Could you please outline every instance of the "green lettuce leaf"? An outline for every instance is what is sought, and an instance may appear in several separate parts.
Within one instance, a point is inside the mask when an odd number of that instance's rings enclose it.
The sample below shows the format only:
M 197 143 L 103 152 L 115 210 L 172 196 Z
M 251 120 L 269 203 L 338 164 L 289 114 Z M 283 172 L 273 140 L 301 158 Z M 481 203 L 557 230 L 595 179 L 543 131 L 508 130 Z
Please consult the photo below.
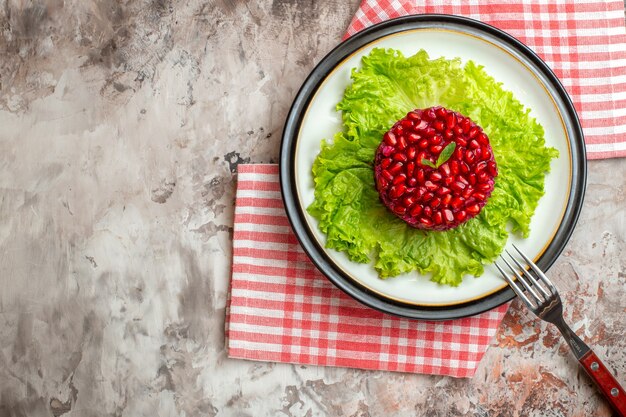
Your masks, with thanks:
M 504 248 L 510 230 L 525 237 L 529 234 L 530 219 L 544 191 L 544 178 L 550 167 L 550 161 L 559 155 L 555 149 L 546 147 L 543 128 L 530 116 L 528 110 L 479 66 L 470 61 L 464 67 L 458 59 L 449 60 L 442 58 L 431 60 L 424 50 L 408 58 L 395 50 L 374 49 L 369 55 L 362 58 L 361 68 L 352 70 L 352 80 L 336 110 L 342 112 L 343 128 L 330 143 L 324 140 L 312 169 L 315 183 L 315 199 L 307 211 L 318 220 L 320 230 L 326 234 L 328 248 L 346 252 L 352 261 L 363 263 L 372 261 L 382 279 L 413 271 L 428 275 L 437 283 L 458 286 L 466 274 L 480 276 L 483 272 L 483 265 L 494 261 Z M 452 230 L 428 232 L 412 228 L 388 211 L 380 201 L 374 184 L 373 163 L 375 152 L 384 133 L 410 110 L 440 105 L 468 116 L 483 128 L 490 140 L 499 171 L 494 190 L 487 204 L 477 217 Z

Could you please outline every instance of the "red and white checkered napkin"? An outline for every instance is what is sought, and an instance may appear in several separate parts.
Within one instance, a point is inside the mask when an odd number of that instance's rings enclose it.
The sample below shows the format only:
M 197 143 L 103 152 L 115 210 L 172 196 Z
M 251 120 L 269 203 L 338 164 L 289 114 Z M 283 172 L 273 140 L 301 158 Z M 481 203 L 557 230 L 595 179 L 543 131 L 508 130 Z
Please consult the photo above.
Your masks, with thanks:
M 299 245 L 286 217 L 281 198 L 277 165 L 239 165 L 233 240 L 233 260 L 230 303 L 226 321 L 229 357 L 256 360 L 446 375 L 471 378 L 495 333 L 508 304 L 473 317 L 442 322 L 431 322 L 404 319 L 378 312 L 355 301 L 333 285 L 315 268 Z
M 371 25 L 387 19 L 411 14 L 436 13 L 461 15 L 476 19 L 500 28 L 522 41 L 542 57 L 554 71 L 565 87 L 573 101 L 583 126 L 589 159 L 596 159 L 626 156 L 626 35 L 623 0 L 489 0 L 363 0 L 346 33 L 346 38 Z

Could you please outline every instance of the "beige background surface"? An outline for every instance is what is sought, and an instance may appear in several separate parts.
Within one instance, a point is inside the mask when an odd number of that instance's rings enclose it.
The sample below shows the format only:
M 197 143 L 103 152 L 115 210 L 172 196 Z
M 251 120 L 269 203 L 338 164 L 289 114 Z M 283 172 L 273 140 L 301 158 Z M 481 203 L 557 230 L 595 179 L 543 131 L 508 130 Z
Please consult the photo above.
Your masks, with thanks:
M 459 380 L 442 377 L 228 360 L 224 345 L 223 323 L 230 264 L 235 173 L 238 162 L 276 162 L 284 117 L 297 90 L 311 68 L 339 41 L 359 1 L 198 1 L 0 0 L 0 411 L 0 416 L 382 416 L 609 416 L 608 410 L 554 329 L 538 321 L 515 302 L 473 380 Z M 567 318 L 579 335 L 592 345 L 622 382 L 626 384 L 626 162 L 622 160 L 590 161 L 586 204 L 573 238 L 550 274 L 562 290 Z

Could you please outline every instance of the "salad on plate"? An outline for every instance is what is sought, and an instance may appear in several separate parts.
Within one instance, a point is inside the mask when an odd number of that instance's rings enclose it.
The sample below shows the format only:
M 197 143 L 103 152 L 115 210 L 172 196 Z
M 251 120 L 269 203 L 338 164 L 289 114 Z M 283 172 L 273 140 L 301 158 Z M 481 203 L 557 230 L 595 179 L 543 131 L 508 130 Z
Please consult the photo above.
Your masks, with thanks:
M 432 58 L 423 50 L 409 57 L 393 49 L 375 49 L 362 59 L 361 67 L 352 71 L 352 81 L 336 109 L 342 113 L 343 129 L 330 141 L 322 140 L 321 149 L 312 167 L 316 197 L 307 210 L 318 222 L 319 228 L 326 236 L 326 247 L 346 253 L 353 262 L 372 263 L 382 279 L 416 271 L 441 284 L 458 286 L 466 275 L 481 276 L 484 265 L 493 262 L 504 248 L 510 232 L 528 236 L 531 218 L 544 192 L 544 179 L 550 168 L 550 161 L 558 156 L 558 150 L 546 146 L 543 128 L 517 99 L 480 66 L 469 60 L 464 66 L 460 59 Z

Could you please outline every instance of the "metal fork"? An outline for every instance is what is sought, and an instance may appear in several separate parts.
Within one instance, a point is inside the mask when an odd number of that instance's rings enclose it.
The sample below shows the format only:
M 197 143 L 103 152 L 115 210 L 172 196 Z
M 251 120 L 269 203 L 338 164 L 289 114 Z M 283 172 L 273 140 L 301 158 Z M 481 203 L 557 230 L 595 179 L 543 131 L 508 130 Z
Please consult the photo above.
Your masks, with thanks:
M 515 292 L 532 312 L 541 319 L 553 324 L 557 327 L 581 365 L 593 380 L 619 416 L 626 417 L 626 392 L 596 355 L 571 329 L 564 321 L 562 311 L 562 303 L 559 295 L 554 285 L 538 267 L 514 245 L 513 246 L 528 267 L 523 266 L 520 262 L 507 251 L 506 252 L 512 261 L 512 265 L 502 254 L 500 258 L 510 270 L 512 275 L 507 273 L 495 262 L 496 267 Z

